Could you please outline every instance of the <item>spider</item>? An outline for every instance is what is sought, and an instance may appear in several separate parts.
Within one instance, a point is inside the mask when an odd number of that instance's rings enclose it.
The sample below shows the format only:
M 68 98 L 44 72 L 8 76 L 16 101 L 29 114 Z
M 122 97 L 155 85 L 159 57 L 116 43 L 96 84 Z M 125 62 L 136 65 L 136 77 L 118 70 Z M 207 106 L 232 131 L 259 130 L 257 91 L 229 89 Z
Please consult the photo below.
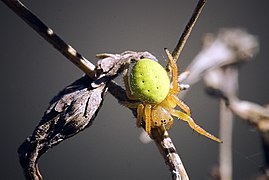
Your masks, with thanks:
M 127 64 L 124 70 L 124 82 L 126 89 L 126 94 L 130 100 L 138 100 L 138 103 L 129 103 L 126 105 L 130 108 L 136 108 L 137 114 L 137 126 L 141 128 L 143 120 L 145 125 L 145 131 L 151 136 L 151 128 L 163 128 L 166 130 L 170 129 L 173 123 L 173 116 L 177 117 L 177 118 L 187 122 L 190 127 L 197 132 L 206 137 L 213 140 L 218 142 L 222 142 L 221 140 L 206 131 L 198 125 L 194 121 L 191 116 L 190 109 L 184 102 L 180 100 L 177 96 L 180 90 L 178 79 L 178 69 L 174 59 L 167 49 L 165 49 L 167 55 L 169 60 L 167 67 L 167 71 L 157 62 L 153 60 L 146 58 L 142 58 L 136 61 L 135 65 L 134 65 L 131 70 L 130 66 L 131 60 Z M 169 72 L 171 69 L 171 77 L 172 79 L 170 84 Z M 182 111 L 176 109 L 177 105 Z

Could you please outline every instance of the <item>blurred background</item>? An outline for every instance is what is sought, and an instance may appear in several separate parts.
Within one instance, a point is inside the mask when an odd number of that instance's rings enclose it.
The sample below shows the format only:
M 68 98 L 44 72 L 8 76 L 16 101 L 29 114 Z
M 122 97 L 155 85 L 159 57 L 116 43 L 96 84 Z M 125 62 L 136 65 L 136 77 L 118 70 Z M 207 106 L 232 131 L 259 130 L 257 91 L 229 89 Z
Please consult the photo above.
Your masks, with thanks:
M 26 0 L 22 2 L 46 24 L 65 40 L 92 62 L 96 63 L 95 54 L 104 52 L 115 53 L 120 53 L 126 50 L 143 51 L 148 51 L 157 56 L 162 64 L 166 64 L 165 55 L 163 48 L 173 50 L 197 2 L 196 0 L 136 0 L 130 1 L 116 0 L 112 1 L 100 0 L 83 1 L 61 0 L 34 1 Z M 0 6 L 0 20 L 1 24 L 0 33 L 1 44 L 0 79 L 2 83 L 0 92 L 1 104 L 1 137 L 0 161 L 1 168 L 0 179 L 24 179 L 23 174 L 18 161 L 17 148 L 33 130 L 40 120 L 50 101 L 61 89 L 82 76 L 82 72 L 38 35 L 5 5 L 1 1 Z M 169 172 L 154 143 L 144 144 L 138 139 L 142 130 L 135 127 L 135 119 L 129 110 L 119 105 L 115 99 L 108 93 L 103 106 L 91 127 L 51 149 L 39 159 L 39 166 L 44 179 L 63 179 L 67 180 L 76 179 L 157 179 L 171 179 Z M 260 51 L 254 60 L 244 65 L 240 70 L 239 78 L 240 82 L 239 95 L 241 99 L 252 101 L 262 105 L 268 103 L 269 97 L 269 77 L 267 73 L 269 65 L 269 34 L 268 8 L 269 1 L 263 0 L 238 0 L 214 1 L 209 0 L 206 5 L 197 23 L 178 63 L 180 70 L 183 71 L 201 49 L 201 39 L 207 33 L 216 33 L 222 27 L 238 27 L 246 29 L 248 32 L 258 36 L 260 43 Z M 184 121 L 176 121 L 170 133 L 189 175 L 190 179 L 209 179 L 209 173 L 212 167 L 218 164 L 218 144 L 192 131 Z M 263 163 L 263 157 L 259 136 L 256 130 L 236 117 L 233 144 L 234 179 L 251 179 L 258 174 Z M 191 108 L 193 116 L 197 123 L 214 135 L 218 136 L 219 101 L 210 97 L 205 94 L 203 83 L 198 83 L 192 87 L 184 100 Z M 118 78 L 117 82 L 122 82 L 122 78 Z

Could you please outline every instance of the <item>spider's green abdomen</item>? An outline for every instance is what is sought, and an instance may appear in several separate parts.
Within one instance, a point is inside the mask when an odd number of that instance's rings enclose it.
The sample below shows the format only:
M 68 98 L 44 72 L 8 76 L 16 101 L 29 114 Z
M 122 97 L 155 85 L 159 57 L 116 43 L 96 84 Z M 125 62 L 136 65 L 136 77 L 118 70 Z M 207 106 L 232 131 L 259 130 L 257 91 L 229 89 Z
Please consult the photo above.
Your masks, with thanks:
M 161 102 L 165 99 L 168 94 L 170 87 L 170 80 L 166 71 L 159 63 L 153 60 L 149 59 L 141 59 L 135 64 L 131 71 L 130 78 L 130 86 L 131 90 L 136 97 L 143 102 L 155 104 L 157 104 Z

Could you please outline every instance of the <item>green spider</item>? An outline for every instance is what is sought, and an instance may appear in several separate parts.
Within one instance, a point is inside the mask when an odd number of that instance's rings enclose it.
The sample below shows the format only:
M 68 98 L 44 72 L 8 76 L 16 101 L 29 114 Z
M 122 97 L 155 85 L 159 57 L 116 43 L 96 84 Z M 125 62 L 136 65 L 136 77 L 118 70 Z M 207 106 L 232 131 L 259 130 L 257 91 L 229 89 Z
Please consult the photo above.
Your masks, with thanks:
M 129 99 L 134 100 L 139 100 L 139 103 L 128 103 L 128 107 L 137 109 L 137 126 L 140 128 L 143 120 L 145 123 L 145 129 L 148 134 L 151 135 L 151 128 L 165 128 L 166 130 L 170 129 L 173 123 L 173 116 L 177 117 L 177 118 L 187 122 L 192 129 L 204 136 L 218 142 L 222 142 L 221 140 L 206 131 L 199 126 L 194 121 L 191 117 L 190 109 L 184 102 L 180 100 L 177 96 L 180 90 L 178 79 L 178 70 L 175 61 L 167 49 L 166 52 L 169 60 L 168 67 L 171 71 L 172 82 L 170 84 L 170 79 L 167 71 L 157 62 L 153 60 L 146 58 L 141 59 L 136 62 L 132 69 L 129 66 L 131 62 L 129 62 L 125 68 L 124 73 L 124 81 L 126 88 L 126 93 Z M 178 106 L 182 111 L 174 108 Z M 130 72 L 130 78 L 129 75 L 129 70 Z

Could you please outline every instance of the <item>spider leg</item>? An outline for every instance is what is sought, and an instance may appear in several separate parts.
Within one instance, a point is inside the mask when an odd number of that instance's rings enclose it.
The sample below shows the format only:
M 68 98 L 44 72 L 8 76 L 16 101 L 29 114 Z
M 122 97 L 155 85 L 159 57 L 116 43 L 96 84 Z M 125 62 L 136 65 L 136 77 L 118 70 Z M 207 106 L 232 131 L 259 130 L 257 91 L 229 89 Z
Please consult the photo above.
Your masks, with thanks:
M 175 95 L 170 95 L 169 97 L 169 101 L 171 101 L 181 108 L 189 117 L 191 113 L 190 111 L 190 108 L 182 101 Z
M 145 128 L 146 132 L 150 135 L 151 133 L 151 106 L 150 104 L 146 104 L 144 110 L 144 117 L 143 115 L 145 123 Z
M 133 97 L 129 84 L 129 76 L 128 78 L 129 74 L 129 70 L 130 62 L 125 64 L 123 73 L 124 77 L 123 77 L 126 90 L 126 94 L 129 99 L 131 100 L 135 100 L 137 99 L 134 95 Z
M 179 82 L 178 81 L 178 69 L 174 59 L 170 53 L 166 48 L 165 50 L 167 55 L 169 59 L 169 64 L 172 70 L 172 88 L 171 88 L 169 93 L 171 94 L 170 97 L 171 101 L 178 105 L 181 109 L 189 115 L 190 115 L 190 108 L 182 101 L 178 99 L 176 95 L 177 95 L 180 90 Z
M 141 127 L 141 125 L 143 117 L 144 109 L 144 105 L 143 104 L 139 104 L 137 107 L 137 127 Z
M 216 137 L 206 131 L 194 122 L 194 120 L 188 115 L 182 112 L 177 110 L 171 109 L 170 112 L 172 115 L 177 117 L 183 120 L 184 121 L 188 122 L 189 126 L 194 130 L 200 134 L 208 138 L 218 142 L 221 143 L 222 143 L 222 141 Z
M 178 81 L 178 69 L 176 63 L 174 59 L 168 50 L 169 49 L 165 49 L 165 51 L 167 55 L 168 56 L 170 69 L 172 70 L 172 88 L 170 89 L 170 93 L 173 94 L 179 94 L 177 93 L 181 90 L 180 89 Z

